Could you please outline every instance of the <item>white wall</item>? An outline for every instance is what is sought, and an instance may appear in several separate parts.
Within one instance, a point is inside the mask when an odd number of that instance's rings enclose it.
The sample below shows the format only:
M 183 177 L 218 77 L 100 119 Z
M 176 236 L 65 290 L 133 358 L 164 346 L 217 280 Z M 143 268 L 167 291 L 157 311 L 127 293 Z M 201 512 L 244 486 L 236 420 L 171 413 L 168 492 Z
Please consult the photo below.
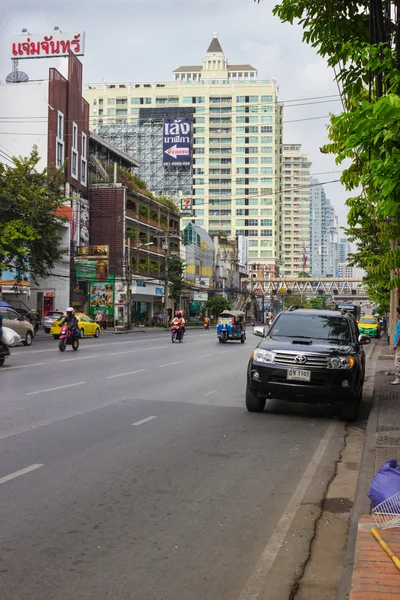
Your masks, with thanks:
M 0 84 L 0 114 L 2 118 L 0 132 L 0 150 L 12 156 L 28 156 L 32 149 L 33 145 L 37 145 L 41 160 L 37 167 L 39 171 L 43 170 L 47 165 L 48 135 L 48 80 L 15 84 Z M 10 166 L 10 162 L 4 159 L 4 155 L 0 152 L 0 160 Z

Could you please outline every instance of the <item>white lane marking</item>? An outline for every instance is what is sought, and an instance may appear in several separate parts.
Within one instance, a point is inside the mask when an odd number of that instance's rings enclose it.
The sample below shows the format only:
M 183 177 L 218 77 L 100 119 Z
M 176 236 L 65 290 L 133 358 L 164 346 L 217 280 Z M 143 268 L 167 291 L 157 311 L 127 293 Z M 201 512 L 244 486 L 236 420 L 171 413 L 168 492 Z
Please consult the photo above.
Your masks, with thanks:
M 121 351 L 120 352 L 108 353 L 108 356 L 122 355 L 125 354 L 134 353 L 138 351 L 136 348 L 135 350 Z
M 184 361 L 174 361 L 176 362 L 167 363 L 162 365 L 158 365 L 159 368 L 162 368 L 178 364 L 182 363 Z
M 196 359 L 200 359 L 208 357 L 213 356 L 213 354 L 208 354 L 204 355 L 196 357 Z
M 125 354 L 139 352 L 137 351 L 143 352 L 150 351 L 158 349 L 163 349 L 168 347 L 166 346 L 159 346 L 157 347 L 146 348 L 144 349 L 139 348 L 132 350 L 124 351 L 112 353 L 109 353 L 108 356 L 120 355 Z
M 47 363 L 36 363 L 32 364 L 16 366 L 8 366 L 4 367 L 4 369 L 5 371 L 13 369 L 19 369 L 33 367 L 45 365 Z
M 258 561 L 255 568 L 238 600 L 257 600 L 259 597 L 265 585 L 268 574 L 278 554 L 282 547 L 287 534 L 310 484 L 313 477 L 322 459 L 331 438 L 337 426 L 336 423 L 329 425 L 315 452 L 300 479 L 300 481 L 284 511 L 274 531 L 271 536 Z
M 34 464 L 30 466 L 3 477 L 1 478 L 0 479 L 0 484 L 2 484 L 16 478 L 26 474 L 39 468 L 45 466 L 42 464 Z
M 137 426 L 143 424 L 156 418 L 158 418 L 155 416 L 150 416 L 146 418 L 145 418 L 134 423 L 132 423 L 132 426 Z
M 230 350 L 225 350 L 219 351 L 219 355 L 220 354 L 228 353 L 236 351 L 237 350 L 232 349 Z
M 98 358 L 97 354 L 92 356 L 83 356 L 75 358 L 68 359 L 64 359 L 57 361 L 61 363 L 67 362 L 76 361 L 89 359 Z
M 139 373 L 146 371 L 148 369 L 141 369 L 139 370 L 138 370 L 122 373 L 117 374 L 105 377 L 108 379 L 119 377 L 136 374 Z
M 203 395 L 203 397 L 207 397 L 215 394 L 218 392 L 215 390 L 211 390 L 213 391 L 208 392 Z
M 34 395 L 47 392 L 55 391 L 63 389 L 77 386 L 85 384 L 87 382 L 78 382 L 76 383 L 70 384 L 62 386 L 46 389 L 27 393 L 26 395 L 31 396 L 29 395 Z

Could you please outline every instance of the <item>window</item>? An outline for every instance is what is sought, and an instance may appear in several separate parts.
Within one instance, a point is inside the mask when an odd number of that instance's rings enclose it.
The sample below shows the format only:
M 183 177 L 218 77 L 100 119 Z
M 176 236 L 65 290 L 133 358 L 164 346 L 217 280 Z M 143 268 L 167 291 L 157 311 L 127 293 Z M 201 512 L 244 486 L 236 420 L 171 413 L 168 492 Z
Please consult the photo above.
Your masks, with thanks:
M 108 108 L 107 110 L 107 114 L 110 115 L 115 115 L 115 113 L 116 109 L 114 108 Z
M 140 114 L 139 113 L 139 108 L 131 108 L 131 114 L 136 115 Z
M 196 117 L 195 119 L 196 125 L 199 124 L 204 124 L 205 122 L 205 117 Z
M 259 99 L 259 96 L 253 95 L 248 97 L 248 102 L 251 103 L 258 103 Z
M 87 185 L 87 137 L 85 133 L 82 133 L 82 137 L 81 142 L 82 146 L 81 151 L 81 184 L 85 186 Z
M 258 167 L 250 167 L 249 170 L 249 174 L 257 175 L 258 173 Z
M 194 141 L 194 144 L 204 144 L 205 142 L 205 138 L 203 137 L 195 137 L 193 141 Z
M 241 147 L 236 147 L 236 153 L 243 153 L 243 155 L 246 151 L 246 148 L 243 146 Z
M 272 154 L 272 150 L 273 151 L 271 146 L 262 146 L 261 149 L 261 153 L 264 154 Z
M 246 101 L 246 97 L 244 96 L 237 96 L 236 98 L 236 102 L 239 103 L 244 103 Z
M 250 116 L 249 119 L 249 123 L 258 123 L 259 119 L 259 117 L 257 116 Z
M 258 230 L 256 229 L 250 229 L 246 231 L 247 236 L 250 237 L 258 237 Z
M 261 157 L 261 164 L 272 164 L 272 157 Z
M 262 136 L 261 139 L 261 143 L 264 144 L 268 144 L 272 143 L 272 136 Z
M 136 97 L 138 98 L 135 97 L 133 98 L 131 98 L 131 104 L 140 104 L 140 98 Z
M 246 128 L 244 127 L 236 127 L 236 133 L 238 134 L 242 134 L 246 133 Z
M 115 98 L 108 98 L 107 100 L 107 104 L 110 105 L 115 105 Z
M 272 237 L 273 234 L 272 229 L 261 229 L 260 233 L 261 237 Z
M 196 158 L 194 162 L 194 164 L 199 165 L 204 165 L 205 163 L 205 159 L 203 158 Z
M 192 102 L 192 97 L 184 97 L 183 100 L 183 104 L 192 104 L 193 100 Z
M 193 154 L 205 154 L 205 148 L 203 147 L 197 147 L 193 149 Z
M 236 144 L 242 144 L 246 143 L 245 141 L 245 137 L 236 137 Z
M 272 219 L 261 219 L 261 221 L 260 225 L 266 227 L 272 227 Z
M 127 115 L 127 111 L 128 112 L 126 108 L 122 109 L 118 109 L 117 107 L 116 111 L 116 115 Z
M 273 100 L 272 95 L 262 95 L 261 98 L 261 102 L 263 103 L 268 102 L 272 102 Z
M 244 116 L 237 116 L 236 118 L 236 122 L 239 123 L 246 123 L 246 117 Z
M 258 245 L 258 241 L 256 240 L 250 240 L 248 243 L 249 247 L 257 247 Z
M 73 121 L 72 128 L 71 153 L 72 153 L 71 160 L 71 175 L 74 179 L 78 179 L 78 126 Z
M 62 166 L 64 162 L 64 115 L 60 112 L 58 112 L 57 123 L 56 147 L 56 165 L 58 168 Z
M 121 98 L 121 97 L 116 99 L 116 104 L 119 105 L 127 105 L 127 98 Z
M 246 224 L 249 226 L 258 226 L 258 219 L 248 219 Z

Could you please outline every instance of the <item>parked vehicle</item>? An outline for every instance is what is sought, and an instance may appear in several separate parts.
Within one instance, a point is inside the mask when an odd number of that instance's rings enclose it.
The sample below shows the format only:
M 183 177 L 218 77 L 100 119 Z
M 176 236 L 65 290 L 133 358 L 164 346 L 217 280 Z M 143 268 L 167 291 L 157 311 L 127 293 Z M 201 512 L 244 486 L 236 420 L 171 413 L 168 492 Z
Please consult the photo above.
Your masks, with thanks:
M 218 318 L 217 331 L 217 336 L 220 343 L 224 343 L 230 340 L 240 340 L 241 343 L 244 343 L 246 339 L 245 316 L 244 312 L 238 311 L 232 311 L 224 310 Z
M 78 320 L 78 328 L 80 333 L 80 337 L 89 336 L 100 337 L 100 325 L 94 321 L 88 316 L 83 313 L 75 313 Z M 60 317 L 53 323 L 51 327 L 50 332 L 54 339 L 59 339 L 60 335 L 60 326 L 63 316 Z
M 77 351 L 79 347 L 79 340 L 74 334 L 73 330 L 66 325 L 62 325 L 59 338 L 59 351 L 64 352 L 67 345 L 71 345 L 73 350 Z
M 61 311 L 49 311 L 43 320 L 43 326 L 45 333 L 50 333 L 51 328 L 56 321 L 61 318 L 62 318 L 64 313 Z
M 32 343 L 34 335 L 34 329 L 31 323 L 25 319 L 23 315 L 18 314 L 16 311 L 11 308 L 5 307 L 0 307 L 0 314 L 3 318 L 3 326 L 8 327 L 13 330 L 21 336 L 22 343 L 26 346 L 30 346 Z
M 171 337 L 172 343 L 175 343 L 175 341 L 183 342 L 184 333 L 183 329 L 178 325 L 174 324 L 171 329 Z
M 362 346 L 371 342 L 369 337 L 359 334 L 357 324 L 352 316 L 334 311 L 295 309 L 294 307 L 278 315 L 268 331 L 261 327 L 256 327 L 253 333 L 264 338 L 254 351 L 248 365 L 246 396 L 246 407 L 251 412 L 262 412 L 268 397 L 280 398 L 289 402 L 298 402 L 336 405 L 340 407 L 342 419 L 355 420 L 362 394 L 365 372 L 365 354 Z
M 358 323 L 358 326 L 360 333 L 364 334 L 370 337 L 380 338 L 381 326 L 379 322 L 377 317 L 373 316 L 368 316 L 366 315 L 361 317 Z

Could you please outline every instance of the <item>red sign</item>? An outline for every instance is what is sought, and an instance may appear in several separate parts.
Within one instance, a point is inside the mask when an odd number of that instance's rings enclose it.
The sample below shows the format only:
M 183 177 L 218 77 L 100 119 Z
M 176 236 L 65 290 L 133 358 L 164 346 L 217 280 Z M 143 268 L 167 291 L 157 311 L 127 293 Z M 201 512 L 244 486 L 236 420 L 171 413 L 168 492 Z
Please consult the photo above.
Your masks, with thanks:
M 20 36 L 13 36 L 11 52 L 11 59 L 18 59 L 45 58 L 56 57 L 67 57 L 70 51 L 79 57 L 84 55 L 85 36 L 84 32 L 78 33 L 66 33 L 58 32 L 53 35 L 34 35 L 28 34 Z

